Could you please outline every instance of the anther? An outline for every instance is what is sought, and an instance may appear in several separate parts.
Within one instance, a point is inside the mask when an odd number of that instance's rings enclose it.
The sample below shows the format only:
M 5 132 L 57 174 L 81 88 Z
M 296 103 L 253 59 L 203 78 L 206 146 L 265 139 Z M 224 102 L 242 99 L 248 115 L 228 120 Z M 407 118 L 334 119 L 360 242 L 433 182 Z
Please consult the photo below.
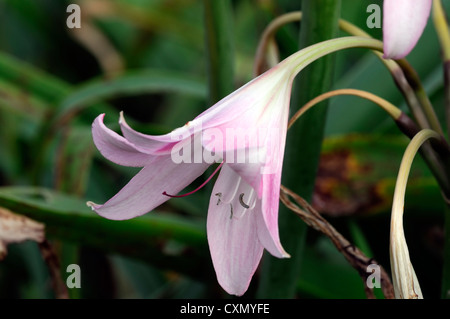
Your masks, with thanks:
M 251 207 L 250 206 L 244 203 L 243 199 L 244 193 L 241 193 L 239 197 L 239 201 L 241 205 L 242 206 L 247 209 Z
M 233 207 L 231 203 L 230 204 L 231 214 L 230 215 L 230 219 L 232 219 L 234 212 L 233 211 Z
M 217 193 L 214 195 L 218 197 L 218 200 L 216 205 L 218 206 L 219 205 L 221 201 L 222 193 L 220 192 L 218 193 Z

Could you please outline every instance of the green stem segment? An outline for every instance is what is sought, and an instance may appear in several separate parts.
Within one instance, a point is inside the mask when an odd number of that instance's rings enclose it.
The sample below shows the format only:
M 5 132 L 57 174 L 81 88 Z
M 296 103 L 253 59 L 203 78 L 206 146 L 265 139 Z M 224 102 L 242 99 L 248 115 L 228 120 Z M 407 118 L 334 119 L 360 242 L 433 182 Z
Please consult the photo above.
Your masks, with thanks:
M 288 133 L 282 183 L 295 192 L 306 199 L 311 198 L 314 186 L 324 129 L 327 105 L 323 104 L 310 112 Z M 306 225 L 294 214 L 284 207 L 280 205 L 279 216 L 279 225 L 281 240 L 284 247 L 291 255 L 291 259 L 277 259 L 267 255 L 263 262 L 258 297 L 267 298 L 294 298 L 296 291 L 296 286 L 300 275 L 306 229 Z M 300 48 L 304 48 L 316 43 L 326 40 L 336 38 L 340 13 L 341 2 L 336 0 L 302 0 L 302 8 L 304 19 L 301 26 L 300 39 Z M 328 56 L 312 64 L 303 72 L 299 82 L 294 88 L 294 92 L 301 94 L 294 98 L 292 110 L 298 109 L 297 105 L 302 105 L 316 96 L 330 89 L 333 71 L 333 56 Z
M 314 106 L 323 101 L 334 96 L 345 95 L 352 95 L 361 97 L 370 100 L 379 106 L 391 116 L 402 133 L 412 139 L 420 130 L 416 123 L 398 108 L 389 102 L 371 93 L 359 90 L 351 89 L 340 89 L 321 94 L 310 101 L 300 108 L 291 118 L 288 124 L 288 129 L 306 112 Z M 450 148 L 442 136 L 441 138 L 432 140 L 431 144 L 424 144 L 420 151 L 424 159 L 433 173 L 440 186 L 445 197 L 450 199 L 450 184 L 446 177 L 450 172 L 450 165 L 445 163 L 450 163 Z
M 408 102 L 409 107 L 417 122 L 421 128 L 431 128 L 443 136 L 443 131 L 432 104 L 423 86 L 419 76 L 416 71 L 406 59 L 401 59 L 396 61 L 398 67 L 391 72 L 397 85 L 402 92 L 405 92 L 404 95 Z M 414 98 L 412 96 L 408 100 L 406 92 L 411 88 L 413 90 Z
M 335 96 L 344 95 L 351 95 L 360 97 L 372 101 L 380 107 L 385 111 L 396 121 L 402 115 L 402 111 L 395 106 L 389 102 L 371 93 L 365 91 L 353 89 L 337 89 L 339 90 L 330 91 L 322 94 L 318 96 L 311 100 L 302 107 L 293 115 L 288 124 L 288 129 L 306 112 L 314 106 L 319 103 L 325 100 Z
M 410 109 L 416 120 L 421 128 L 431 128 L 441 134 L 442 134 L 442 129 L 440 123 L 429 99 L 419 77 L 414 69 L 406 59 L 395 60 L 385 59 L 384 60 L 382 52 L 373 51 L 377 56 L 389 70 L 392 76 L 394 81 L 406 100 Z M 340 20 L 340 28 L 344 31 L 355 36 L 363 36 L 370 37 L 370 35 L 356 26 L 344 20 Z
M 418 75 L 406 59 L 401 59 L 396 61 L 388 59 L 384 59 L 381 51 L 373 51 L 390 72 L 395 83 L 403 95 L 408 105 L 416 120 L 421 128 L 432 128 L 442 135 L 442 129 L 439 121 Z M 263 34 L 260 41 L 257 52 L 254 67 L 257 74 L 262 73 L 263 69 L 265 51 L 267 50 L 268 45 L 272 40 L 276 32 L 285 24 L 301 20 L 303 16 L 302 12 L 297 11 L 282 15 L 274 20 L 266 29 Z M 363 30 L 349 22 L 339 18 L 339 28 L 350 35 L 370 38 L 371 36 Z M 446 75 L 446 79 L 450 77 Z
M 444 77 L 444 81 L 445 103 L 447 128 L 450 132 L 450 31 L 445 12 L 441 0 L 434 0 L 433 7 L 433 21 L 439 40 L 441 46 L 443 63 Z M 446 196 L 445 215 L 445 223 L 444 227 L 445 231 L 444 252 L 444 256 L 442 280 L 442 289 L 441 293 L 442 298 L 449 299 L 450 297 L 450 207 L 449 196 Z M 448 132 L 448 137 L 450 133 Z
M 443 6 L 441 0 L 434 0 L 433 5 L 433 10 L 432 14 L 433 18 L 433 22 L 441 45 L 442 54 L 445 61 L 450 61 L 450 32 L 449 27 Z
M 414 157 L 423 143 L 432 138 L 440 141 L 440 135 L 433 130 L 425 129 L 415 135 L 408 146 L 404 154 L 400 167 L 396 183 L 393 201 L 391 221 L 390 242 L 391 267 L 394 289 L 396 298 L 409 299 L 423 298 L 419 283 L 410 260 L 409 253 L 403 229 L 403 219 L 404 201 L 406 190 L 407 181 Z
M 442 56 L 444 72 L 444 80 L 445 84 L 444 88 L 445 92 L 445 98 L 447 129 L 450 129 L 450 32 L 449 27 L 444 9 L 441 0 L 434 0 L 433 5 L 433 9 L 432 14 L 434 26 L 438 36 L 442 52 Z

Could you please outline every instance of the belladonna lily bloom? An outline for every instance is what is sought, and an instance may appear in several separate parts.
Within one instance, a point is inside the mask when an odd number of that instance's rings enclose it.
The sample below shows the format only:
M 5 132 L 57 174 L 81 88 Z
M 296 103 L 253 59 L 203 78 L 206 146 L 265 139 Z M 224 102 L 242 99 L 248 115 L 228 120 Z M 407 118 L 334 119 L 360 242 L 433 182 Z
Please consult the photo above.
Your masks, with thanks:
M 208 243 L 219 283 L 230 294 L 242 295 L 246 290 L 263 254 L 264 247 L 273 255 L 280 258 L 289 257 L 281 245 L 278 232 L 278 212 L 281 171 L 286 134 L 292 78 L 291 69 L 281 65 L 243 87 L 180 128 L 164 136 L 152 136 L 140 134 L 129 127 L 121 115 L 120 122 L 123 137 L 108 129 L 103 122 L 103 114 L 95 119 L 92 130 L 95 144 L 104 157 L 119 165 L 144 167 L 139 173 L 117 194 L 103 205 L 89 204 L 99 215 L 111 219 L 129 219 L 146 213 L 171 198 L 166 194 L 176 194 L 201 175 L 213 163 L 204 156 L 211 153 L 223 154 L 220 172 L 213 189 L 210 201 L 207 220 Z M 240 153 L 248 155 L 246 161 L 238 161 Z M 183 150 L 182 162 L 176 149 Z M 247 141 L 239 144 L 239 139 L 246 137 Z M 259 128 L 255 133 L 253 128 Z
M 380 41 L 364 38 L 348 37 L 328 41 L 308 47 L 294 54 L 223 99 L 185 125 L 165 135 L 157 136 L 145 135 L 135 131 L 126 123 L 122 113 L 119 121 L 123 137 L 105 126 L 103 122 L 104 114 L 98 116 L 93 123 L 92 129 L 94 143 L 105 158 L 120 165 L 143 168 L 125 187 L 103 205 L 87 202 L 98 214 L 109 219 L 120 220 L 136 217 L 149 212 L 182 190 L 202 174 L 214 162 L 220 163 L 220 172 L 211 194 L 207 220 L 207 236 L 213 263 L 219 283 L 229 294 L 242 295 L 247 289 L 265 249 L 275 257 L 282 258 L 290 257 L 280 243 L 278 228 L 278 214 L 280 183 L 285 144 L 291 90 L 293 79 L 302 68 L 323 55 L 342 49 L 353 47 L 364 47 L 380 50 L 382 45 Z
M 432 0 L 384 0 L 383 7 L 383 30 L 384 52 L 384 58 L 400 59 L 406 56 L 413 49 L 423 32 L 428 20 L 430 13 L 432 4 Z

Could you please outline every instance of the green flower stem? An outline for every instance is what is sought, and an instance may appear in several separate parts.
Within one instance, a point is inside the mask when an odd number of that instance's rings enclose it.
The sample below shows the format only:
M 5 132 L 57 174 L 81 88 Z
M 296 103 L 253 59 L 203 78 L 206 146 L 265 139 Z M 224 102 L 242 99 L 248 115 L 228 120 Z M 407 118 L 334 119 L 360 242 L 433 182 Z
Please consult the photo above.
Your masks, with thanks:
M 290 130 L 287 137 L 285 160 L 283 166 L 283 172 L 282 183 L 295 192 L 306 199 L 310 198 L 313 191 L 323 135 L 327 106 L 323 104 L 315 109 L 302 119 L 295 128 Z M 266 254 L 262 264 L 260 284 L 258 288 L 258 297 L 267 298 L 293 298 L 296 293 L 296 287 L 301 271 L 301 264 L 303 256 L 303 249 L 307 226 L 298 217 L 283 206 L 280 206 L 279 215 L 279 225 L 281 240 L 285 250 L 293 256 L 289 259 L 277 259 Z M 334 0 L 302 0 L 302 7 L 305 19 L 302 24 L 300 34 L 300 49 L 322 41 L 335 38 L 337 35 L 340 12 L 341 2 Z M 310 66 L 304 71 L 293 91 L 303 94 L 292 101 L 296 105 L 302 105 L 313 97 L 330 89 L 333 71 L 333 56 L 327 56 Z M 319 57 L 317 53 L 308 63 L 300 65 L 300 69 Z M 331 50 L 326 46 L 322 46 L 325 51 Z M 331 52 L 327 52 L 319 55 L 322 56 Z M 292 109 L 297 109 L 295 105 Z
M 433 21 L 441 46 L 443 56 L 443 60 L 448 61 L 450 60 L 450 32 L 449 27 L 443 6 L 441 0 L 434 0 L 433 5 L 433 9 L 432 13 Z
M 395 82 L 400 88 L 404 85 L 401 83 L 405 78 L 408 83 L 413 90 L 416 97 L 419 102 L 420 106 L 420 111 L 424 113 L 428 124 L 421 123 L 417 118 L 419 110 L 413 109 L 414 105 L 412 106 L 410 105 L 411 110 L 421 128 L 430 128 L 443 135 L 442 127 L 441 126 L 433 107 L 423 86 L 419 76 L 415 70 L 406 59 L 395 60 L 402 71 L 402 75 L 395 74 L 399 79 Z
M 394 61 L 382 58 L 382 48 L 374 48 L 373 52 L 378 56 L 383 63 L 389 70 L 395 82 L 404 96 L 419 126 L 417 127 L 405 115 L 398 119 L 397 123 L 404 133 L 411 138 L 419 131 L 419 128 L 434 128 L 435 131 L 443 135 L 442 129 L 432 106 L 416 72 L 408 62 L 404 59 Z M 441 152 L 438 157 L 428 143 L 421 148 L 421 152 L 440 184 L 444 194 L 448 198 L 450 198 L 450 159 L 447 152 Z M 269 43 L 268 37 L 272 37 L 279 28 L 285 23 L 296 21 L 302 18 L 302 12 L 295 12 L 280 17 L 269 25 L 262 37 L 258 49 L 258 59 L 262 60 L 266 44 Z M 367 33 L 347 21 L 340 19 L 338 24 L 342 30 L 357 37 L 371 38 Z M 446 78 L 446 83 L 450 83 L 450 72 L 448 72 Z M 257 66 L 261 63 L 256 61 L 255 65 Z M 450 69 L 450 61 L 446 66 Z
M 440 0 L 434 0 L 432 13 L 433 21 L 439 40 L 441 46 L 444 75 L 444 83 L 445 101 L 447 133 L 450 137 L 450 58 L 450 32 L 449 27 L 442 3 Z M 445 215 L 445 222 L 444 226 L 445 232 L 444 247 L 443 266 L 442 279 L 441 298 L 450 299 L 450 205 L 449 196 L 446 196 Z
M 404 201 L 406 190 L 407 181 L 414 157 L 423 143 L 432 138 L 439 140 L 441 136 L 433 130 L 425 129 L 415 135 L 408 146 L 404 154 L 400 167 L 396 183 L 393 200 L 391 220 L 390 243 L 391 267 L 394 289 L 396 298 L 407 299 L 412 299 L 423 298 L 419 283 L 410 260 L 409 253 L 403 229 L 403 219 Z
M 377 56 L 389 70 L 396 84 L 404 96 L 414 116 L 420 127 L 425 128 L 433 128 L 437 133 L 443 134 L 441 126 L 433 107 L 427 95 L 419 77 L 414 69 L 406 59 L 395 60 L 385 59 L 384 60 L 382 52 L 373 51 Z M 340 20 L 340 26 L 343 31 L 355 36 L 363 36 L 370 37 L 370 35 L 356 26 L 344 20 Z
M 444 72 L 444 80 L 445 84 L 444 88 L 445 92 L 446 118 L 447 129 L 450 130 L 450 32 L 449 27 L 444 9 L 440 0 L 434 0 L 432 13 L 433 21 L 439 40 L 441 47 Z
M 288 129 L 306 112 L 314 106 L 323 101 L 334 96 L 345 95 L 352 95 L 361 97 L 370 100 L 379 106 L 389 114 L 403 133 L 412 139 L 420 130 L 417 126 L 408 116 L 395 106 L 389 102 L 371 93 L 359 90 L 351 89 L 340 89 L 327 92 L 320 95 L 311 100 L 298 110 L 291 118 L 288 124 Z M 444 194 L 447 198 L 450 194 L 450 186 L 449 181 L 446 177 L 450 172 L 449 161 L 449 155 L 450 153 L 447 142 L 442 138 L 431 143 L 433 144 L 427 144 L 422 147 L 420 151 L 439 184 Z M 440 157 L 435 156 L 437 151 Z
M 255 55 L 254 68 L 254 75 L 257 76 L 263 73 L 266 70 L 264 69 L 266 56 L 270 43 L 275 40 L 274 39 L 276 32 L 283 26 L 287 24 L 292 22 L 301 21 L 302 15 L 302 11 L 295 11 L 288 13 L 284 14 L 272 20 L 272 22 L 265 28 L 258 44 L 257 50 Z
M 442 129 L 432 106 L 417 74 L 406 59 L 396 60 L 384 59 L 381 52 L 375 50 L 373 51 L 390 72 L 396 84 L 405 98 L 409 107 L 420 127 L 425 128 L 432 128 L 442 134 Z M 264 56 L 268 45 L 280 27 L 288 23 L 298 21 L 302 19 L 302 12 L 298 11 L 282 15 L 274 20 L 266 29 L 261 37 L 256 56 L 254 69 L 258 75 L 263 72 Z M 343 19 L 339 19 L 339 28 L 343 31 L 353 36 L 370 37 L 370 35 L 358 27 Z
M 339 90 L 330 91 L 322 94 L 316 97 L 308 102 L 295 113 L 291 118 L 288 124 L 288 129 L 306 112 L 319 103 L 329 98 L 341 95 L 351 95 L 361 97 L 369 100 L 373 102 L 380 107 L 385 111 L 395 120 L 399 119 L 403 112 L 394 105 L 386 100 L 381 98 L 380 97 L 369 92 L 364 91 L 355 89 L 337 89 Z

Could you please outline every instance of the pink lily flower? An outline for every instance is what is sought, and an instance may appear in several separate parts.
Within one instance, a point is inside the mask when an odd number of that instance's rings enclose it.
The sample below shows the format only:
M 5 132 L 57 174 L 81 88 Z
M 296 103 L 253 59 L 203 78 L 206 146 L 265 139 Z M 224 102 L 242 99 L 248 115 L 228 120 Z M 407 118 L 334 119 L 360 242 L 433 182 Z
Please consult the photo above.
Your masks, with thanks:
M 219 283 L 229 294 L 242 295 L 246 290 L 266 248 L 274 256 L 281 258 L 289 257 L 281 245 L 278 230 L 278 212 L 280 184 L 289 109 L 290 94 L 294 72 L 283 63 L 228 96 L 184 126 L 162 136 L 143 135 L 129 127 L 121 113 L 120 122 L 123 137 L 105 126 L 103 122 L 104 114 L 98 116 L 93 123 L 92 129 L 94 143 L 105 158 L 119 165 L 144 168 L 120 191 L 103 205 L 88 203 L 98 214 L 109 219 L 121 220 L 135 217 L 147 213 L 170 198 L 168 194 L 177 194 L 202 174 L 213 163 L 200 155 L 216 152 L 223 163 L 211 196 L 207 220 L 207 234 L 212 258 Z M 239 162 L 235 153 L 240 151 L 263 161 Z M 173 155 L 179 155 L 175 149 L 190 150 L 186 162 L 181 162 Z M 230 130 L 240 134 L 230 137 Z M 256 135 L 253 128 L 259 128 Z M 240 137 L 244 141 L 238 145 Z
M 383 29 L 384 51 L 384 58 L 397 59 L 403 58 L 411 52 L 422 34 L 428 20 L 430 13 L 432 4 L 432 0 L 384 0 L 383 7 Z
M 94 143 L 105 158 L 120 165 L 143 168 L 124 188 L 102 205 L 88 202 L 89 206 L 103 217 L 116 220 L 130 219 L 147 213 L 177 194 L 202 174 L 215 162 L 220 163 L 214 172 L 220 171 L 211 195 L 207 219 L 207 236 L 213 263 L 219 284 L 230 294 L 241 295 L 245 293 L 261 259 L 264 249 L 277 258 L 290 257 L 279 242 L 278 221 L 279 194 L 289 111 L 289 105 L 293 78 L 307 65 L 322 56 L 338 50 L 353 47 L 365 47 L 373 49 L 382 49 L 379 41 L 366 38 L 348 37 L 331 40 L 308 47 L 294 54 L 223 99 L 185 125 L 165 135 L 157 136 L 145 135 L 135 131 L 127 124 L 121 113 L 119 122 L 123 136 L 107 128 L 103 122 L 104 114 L 99 115 L 93 122 L 92 129 Z

